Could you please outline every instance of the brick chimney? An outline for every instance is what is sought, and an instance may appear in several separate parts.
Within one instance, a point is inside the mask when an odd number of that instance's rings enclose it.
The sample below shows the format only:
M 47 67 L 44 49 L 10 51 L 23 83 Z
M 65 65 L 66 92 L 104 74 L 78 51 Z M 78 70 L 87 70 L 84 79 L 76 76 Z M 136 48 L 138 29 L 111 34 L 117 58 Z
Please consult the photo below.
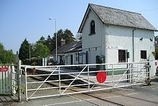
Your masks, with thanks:
M 62 37 L 61 40 L 61 46 L 65 45 L 65 41 Z

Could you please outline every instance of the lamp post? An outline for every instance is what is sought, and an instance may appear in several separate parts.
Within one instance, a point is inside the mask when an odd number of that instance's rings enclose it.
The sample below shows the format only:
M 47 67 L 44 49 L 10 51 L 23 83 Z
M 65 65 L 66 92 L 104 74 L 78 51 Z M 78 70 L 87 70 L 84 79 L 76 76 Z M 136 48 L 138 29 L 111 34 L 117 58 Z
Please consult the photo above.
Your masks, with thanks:
M 56 63 L 57 61 L 57 38 L 56 25 L 56 19 L 54 18 L 49 18 L 49 20 L 54 20 L 55 22 L 55 28 L 56 40 Z
M 29 45 L 29 61 L 31 58 L 31 51 L 30 42 Z
M 28 39 L 27 39 L 29 46 L 29 62 L 31 58 L 31 46 L 30 48 L 31 44 L 30 46 L 31 42 L 30 44 Z

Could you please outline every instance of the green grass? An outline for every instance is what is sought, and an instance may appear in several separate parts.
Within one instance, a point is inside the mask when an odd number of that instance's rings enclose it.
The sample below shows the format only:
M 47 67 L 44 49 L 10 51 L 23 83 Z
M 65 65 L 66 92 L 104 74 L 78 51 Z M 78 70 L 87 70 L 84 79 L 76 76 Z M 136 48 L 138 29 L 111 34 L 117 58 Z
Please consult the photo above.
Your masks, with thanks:
M 107 69 L 106 73 L 108 74 L 106 75 L 112 75 L 113 72 L 113 75 L 118 75 L 122 74 L 126 71 L 128 70 L 125 68 L 116 68 L 114 69 Z

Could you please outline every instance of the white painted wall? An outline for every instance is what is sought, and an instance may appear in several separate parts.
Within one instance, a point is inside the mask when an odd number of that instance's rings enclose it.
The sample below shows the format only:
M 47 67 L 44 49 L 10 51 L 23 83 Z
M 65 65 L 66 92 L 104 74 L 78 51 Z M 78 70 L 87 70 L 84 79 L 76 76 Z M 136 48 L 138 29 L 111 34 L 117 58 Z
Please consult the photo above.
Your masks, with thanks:
M 102 23 L 99 19 L 95 14 L 93 11 L 91 11 L 87 19 L 83 28 L 82 37 L 82 47 L 83 51 L 88 51 L 88 63 L 96 63 L 96 55 L 100 55 L 99 56 L 104 54 L 105 53 L 101 50 L 104 48 L 103 45 L 104 47 L 103 42 L 104 38 L 101 38 L 105 36 L 102 36 L 104 31 L 103 30 L 104 28 Z M 93 19 L 95 22 L 95 28 L 96 34 L 90 35 L 89 36 L 90 32 L 90 23 Z
M 132 32 L 133 28 L 129 28 L 116 26 L 108 26 L 106 30 L 106 40 L 107 58 L 107 62 L 118 62 L 118 51 L 119 49 L 128 50 L 128 51 L 130 55 L 130 59 L 129 57 L 128 61 L 131 62 L 133 61 L 132 40 Z M 153 31 L 144 30 L 138 29 L 137 28 L 134 32 L 134 60 L 135 62 L 142 61 L 141 57 L 140 56 L 140 51 L 142 50 L 146 50 L 147 52 L 147 57 L 151 57 L 150 58 L 151 61 L 153 58 L 152 52 L 154 51 L 154 34 Z M 141 42 L 140 38 L 144 38 L 143 39 Z M 150 38 L 153 39 L 153 41 L 150 41 Z

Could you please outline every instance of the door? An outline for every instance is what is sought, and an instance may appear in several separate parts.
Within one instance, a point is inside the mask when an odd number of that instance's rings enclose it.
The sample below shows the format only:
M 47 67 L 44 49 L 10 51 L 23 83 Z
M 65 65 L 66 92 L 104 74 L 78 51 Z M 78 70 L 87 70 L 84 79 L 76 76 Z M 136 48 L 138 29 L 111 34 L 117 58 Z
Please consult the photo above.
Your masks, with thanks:
M 71 58 L 71 65 L 73 65 L 73 56 L 72 54 L 70 60 Z

